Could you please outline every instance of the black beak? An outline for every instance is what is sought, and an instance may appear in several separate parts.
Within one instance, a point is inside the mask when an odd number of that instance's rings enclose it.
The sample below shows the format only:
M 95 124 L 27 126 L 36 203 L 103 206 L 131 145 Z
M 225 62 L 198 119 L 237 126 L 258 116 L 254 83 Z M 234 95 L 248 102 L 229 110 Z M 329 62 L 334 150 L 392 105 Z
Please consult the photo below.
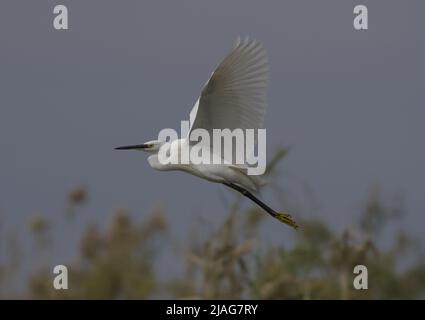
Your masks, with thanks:
M 132 145 L 116 147 L 115 150 L 139 150 L 147 148 L 147 145 L 145 144 L 141 144 L 137 145 Z

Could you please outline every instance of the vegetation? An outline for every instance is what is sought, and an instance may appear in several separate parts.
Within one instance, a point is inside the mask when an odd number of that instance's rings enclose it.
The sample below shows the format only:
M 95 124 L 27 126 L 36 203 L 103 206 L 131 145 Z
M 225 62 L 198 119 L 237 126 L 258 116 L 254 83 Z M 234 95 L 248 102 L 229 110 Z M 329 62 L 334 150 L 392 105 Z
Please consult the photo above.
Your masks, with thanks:
M 128 213 L 122 210 L 117 212 L 106 230 L 101 230 L 95 225 L 88 225 L 80 240 L 77 258 L 68 264 L 70 290 L 54 290 L 52 286 L 52 270 L 43 265 L 32 273 L 23 293 L 13 294 L 8 289 L 10 284 L 8 280 L 19 262 L 19 251 L 12 246 L 6 260 L 0 266 L 0 298 L 20 297 L 49 299 L 53 298 L 114 299 L 176 298 L 297 299 L 420 299 L 425 297 L 425 267 L 420 244 L 403 231 L 393 232 L 391 245 L 379 246 L 383 228 L 393 219 L 402 216 L 403 208 L 399 202 L 386 207 L 379 195 L 379 190 L 375 187 L 363 207 L 359 224 L 347 227 L 343 232 L 337 232 L 318 220 L 297 221 L 302 226 L 291 246 L 277 243 L 271 246 L 262 247 L 257 245 L 261 237 L 260 227 L 266 215 L 255 207 L 241 209 L 239 197 L 230 205 L 228 218 L 210 232 L 199 232 L 203 237 L 193 236 L 183 250 L 180 258 L 186 263 L 186 271 L 182 275 L 161 278 L 156 270 L 159 248 L 168 242 L 173 241 L 169 227 L 161 211 L 153 212 L 146 221 L 132 221 Z M 50 250 L 52 223 L 36 216 L 30 226 L 34 239 L 40 250 L 37 255 Z M 359 264 L 366 265 L 369 273 L 369 290 L 354 290 L 353 285 L 353 267 Z M 88 199 L 87 190 L 79 188 L 68 194 L 68 211 L 72 217 Z M 270 163 L 267 174 L 271 177 L 276 176 L 275 167 L 285 155 L 286 151 L 279 151 Z

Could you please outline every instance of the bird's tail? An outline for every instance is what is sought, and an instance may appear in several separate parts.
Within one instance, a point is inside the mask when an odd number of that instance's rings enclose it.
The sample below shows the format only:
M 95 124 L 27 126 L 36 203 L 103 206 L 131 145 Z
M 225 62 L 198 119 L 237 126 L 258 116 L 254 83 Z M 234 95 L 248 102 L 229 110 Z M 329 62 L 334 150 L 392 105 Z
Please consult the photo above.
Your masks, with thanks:
M 266 180 L 257 175 L 248 175 L 248 168 L 245 166 L 232 165 L 230 168 L 238 172 L 243 174 L 249 181 L 250 187 L 250 191 L 258 192 L 260 188 L 264 186 L 268 183 L 267 182 Z

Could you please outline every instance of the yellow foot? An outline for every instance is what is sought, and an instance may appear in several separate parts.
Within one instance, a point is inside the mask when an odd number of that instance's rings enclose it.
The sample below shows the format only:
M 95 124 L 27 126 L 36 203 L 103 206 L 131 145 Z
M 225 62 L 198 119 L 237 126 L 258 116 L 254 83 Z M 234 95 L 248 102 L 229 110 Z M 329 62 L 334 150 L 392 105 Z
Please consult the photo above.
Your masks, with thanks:
M 284 223 L 287 224 L 295 229 L 298 229 L 299 226 L 297 224 L 292 218 L 291 215 L 290 215 L 286 213 L 276 213 L 275 218 Z

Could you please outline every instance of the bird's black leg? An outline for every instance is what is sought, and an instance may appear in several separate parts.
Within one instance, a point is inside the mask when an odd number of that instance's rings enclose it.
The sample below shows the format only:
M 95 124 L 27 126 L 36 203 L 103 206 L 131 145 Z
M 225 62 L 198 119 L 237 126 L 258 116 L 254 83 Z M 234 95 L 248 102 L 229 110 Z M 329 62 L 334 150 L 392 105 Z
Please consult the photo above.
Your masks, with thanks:
M 232 183 L 230 183 L 224 182 L 223 184 L 237 191 L 254 202 L 262 208 L 273 217 L 284 223 L 288 224 L 296 229 L 299 227 L 289 214 L 283 213 L 278 213 L 256 197 L 250 192 L 244 188 Z

